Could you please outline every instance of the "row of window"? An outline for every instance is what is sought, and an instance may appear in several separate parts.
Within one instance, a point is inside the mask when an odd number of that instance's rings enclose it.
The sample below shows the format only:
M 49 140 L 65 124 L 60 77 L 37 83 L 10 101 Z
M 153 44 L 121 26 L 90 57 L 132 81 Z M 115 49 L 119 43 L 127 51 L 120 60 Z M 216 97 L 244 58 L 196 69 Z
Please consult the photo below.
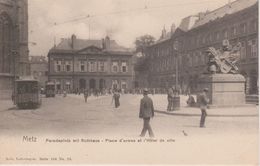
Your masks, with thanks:
M 249 32 L 256 32 L 258 29 L 258 24 L 257 19 L 255 19 L 248 22 L 245 22 L 238 24 L 233 25 L 228 28 L 223 28 L 222 30 L 218 30 L 213 32 L 204 33 L 206 32 L 204 31 L 201 33 L 196 32 L 196 35 L 194 35 L 188 38 L 188 40 L 186 40 L 186 45 L 188 49 L 191 45 L 193 47 L 200 46 L 204 44 L 208 44 L 213 42 L 217 42 L 222 40 L 239 36 L 247 34 Z
M 213 42 L 217 42 L 222 41 L 222 40 L 236 37 L 247 34 L 249 32 L 257 32 L 258 28 L 258 19 L 254 19 L 247 22 L 244 22 L 239 24 L 231 25 L 228 29 L 227 27 L 222 29 L 223 30 L 219 30 L 212 32 L 208 32 L 204 31 L 200 33 L 195 31 L 196 35 L 191 34 L 193 33 L 187 34 L 187 39 L 184 39 L 184 44 L 179 44 L 179 46 L 178 50 L 183 50 L 181 49 L 185 47 L 188 49 L 192 49 L 196 47 L 200 47 L 204 45 L 207 45 Z M 166 56 L 170 56 L 172 54 L 174 45 L 171 45 L 164 43 L 156 46 L 150 49 L 149 56 L 150 54 L 151 58 Z M 169 40 L 169 42 L 173 42 L 171 41 Z
M 178 57 L 178 64 L 179 68 L 181 68 L 185 66 L 190 67 L 202 66 L 207 64 L 208 60 L 208 58 L 205 53 L 205 50 L 201 50 L 203 51 L 192 51 L 180 57 Z M 172 56 L 169 56 L 165 58 L 159 58 L 161 59 L 154 60 L 150 66 L 152 71 L 160 72 L 164 71 L 175 70 L 176 66 L 176 57 Z M 258 49 L 257 41 L 256 39 L 252 39 L 247 42 L 243 41 L 241 41 L 240 58 L 241 59 L 252 58 L 257 57 Z
M 56 89 L 59 90 L 61 89 L 61 84 L 62 84 L 64 88 L 62 89 L 70 89 L 72 81 L 73 80 L 58 79 L 56 80 L 51 80 L 54 81 L 56 85 Z M 115 79 L 113 80 L 112 81 L 112 87 L 110 88 L 117 89 L 127 89 L 128 87 L 126 80 L 119 80 Z M 93 85 L 96 86 L 96 81 L 92 79 L 92 80 L 89 81 L 95 84 Z M 104 83 L 105 85 L 106 83 L 105 79 L 104 81 L 103 79 Z M 106 87 L 106 85 L 103 86 Z
M 76 68 L 77 68 L 77 71 L 82 72 L 108 72 L 108 62 L 104 61 L 79 61 Z M 55 61 L 55 72 L 72 72 L 72 61 L 64 61 L 59 60 Z M 113 73 L 122 72 L 124 73 L 128 72 L 128 67 L 127 62 L 121 62 L 121 64 L 120 66 L 118 61 L 113 61 L 111 66 L 111 70 Z

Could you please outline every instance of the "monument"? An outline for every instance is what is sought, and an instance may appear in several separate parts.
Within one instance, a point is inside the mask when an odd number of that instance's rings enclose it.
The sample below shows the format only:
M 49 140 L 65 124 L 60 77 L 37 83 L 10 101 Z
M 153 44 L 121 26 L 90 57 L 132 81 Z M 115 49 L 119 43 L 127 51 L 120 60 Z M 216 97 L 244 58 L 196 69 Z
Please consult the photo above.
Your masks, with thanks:
M 228 39 L 223 41 L 222 49 L 218 50 L 210 46 L 206 52 L 209 60 L 208 63 L 208 72 L 199 77 L 198 86 L 198 91 L 202 91 L 202 89 L 207 88 L 209 89 L 210 107 L 240 106 L 245 104 L 245 78 L 240 74 L 238 74 L 238 68 L 235 63 L 239 60 L 240 52 L 239 54 L 241 44 L 239 43 L 231 49 Z

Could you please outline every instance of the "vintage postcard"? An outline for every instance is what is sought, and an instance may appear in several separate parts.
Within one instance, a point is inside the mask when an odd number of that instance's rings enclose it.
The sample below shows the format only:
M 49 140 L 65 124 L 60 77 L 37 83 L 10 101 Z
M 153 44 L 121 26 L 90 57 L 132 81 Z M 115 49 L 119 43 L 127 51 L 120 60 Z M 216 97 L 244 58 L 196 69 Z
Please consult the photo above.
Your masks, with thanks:
M 258 0 L 96 0 L 0 0 L 0 164 L 55 164 L 118 165 L 259 165 L 259 118 L 258 27 Z

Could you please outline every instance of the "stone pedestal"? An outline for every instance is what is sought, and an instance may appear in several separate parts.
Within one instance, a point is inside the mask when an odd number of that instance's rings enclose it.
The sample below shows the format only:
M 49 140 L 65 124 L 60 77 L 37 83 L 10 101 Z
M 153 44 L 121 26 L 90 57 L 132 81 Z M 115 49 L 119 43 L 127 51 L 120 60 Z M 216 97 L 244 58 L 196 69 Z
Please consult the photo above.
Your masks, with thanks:
M 208 93 L 210 100 L 210 106 L 214 107 L 231 106 L 236 106 L 245 105 L 245 79 L 242 75 L 238 74 L 204 74 L 199 78 L 198 85 L 198 89 L 197 87 L 198 92 L 203 92 L 201 91 L 205 88 L 209 88 L 209 93 Z

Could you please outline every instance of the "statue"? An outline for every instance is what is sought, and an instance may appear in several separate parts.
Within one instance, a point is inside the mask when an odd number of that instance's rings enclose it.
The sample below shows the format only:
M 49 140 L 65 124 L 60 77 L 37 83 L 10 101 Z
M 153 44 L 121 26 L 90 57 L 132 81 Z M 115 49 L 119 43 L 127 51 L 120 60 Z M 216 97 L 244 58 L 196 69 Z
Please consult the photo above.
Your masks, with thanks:
M 207 55 L 209 58 L 208 67 L 208 71 L 213 74 L 216 73 L 222 73 L 226 74 L 228 73 L 237 74 L 238 72 L 238 67 L 236 66 L 236 62 L 239 60 L 241 44 L 242 43 L 238 43 L 235 47 L 231 48 L 231 45 L 230 45 L 228 40 L 223 40 L 222 46 L 222 50 L 217 50 L 213 47 L 209 47 L 207 51 Z

